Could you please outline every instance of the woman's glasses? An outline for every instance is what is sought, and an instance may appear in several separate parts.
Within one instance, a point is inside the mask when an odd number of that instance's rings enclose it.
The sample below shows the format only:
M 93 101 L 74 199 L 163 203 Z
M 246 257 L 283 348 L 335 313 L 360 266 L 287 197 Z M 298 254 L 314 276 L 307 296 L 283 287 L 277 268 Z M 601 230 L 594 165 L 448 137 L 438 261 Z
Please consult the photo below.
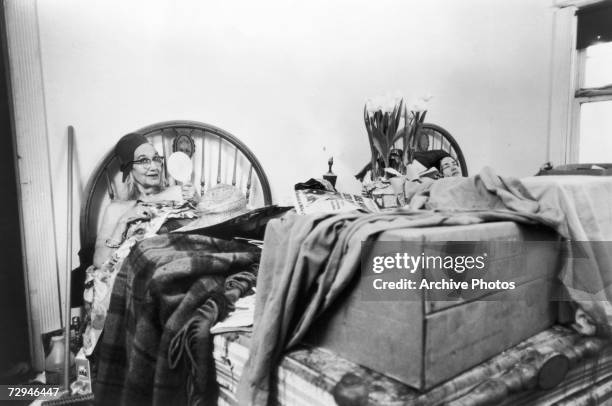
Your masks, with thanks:
M 164 166 L 164 157 L 159 156 L 155 156 L 152 158 L 142 158 L 138 160 L 131 161 L 131 163 L 137 165 L 141 166 L 146 169 L 150 167 L 152 163 L 154 163 L 160 166 Z

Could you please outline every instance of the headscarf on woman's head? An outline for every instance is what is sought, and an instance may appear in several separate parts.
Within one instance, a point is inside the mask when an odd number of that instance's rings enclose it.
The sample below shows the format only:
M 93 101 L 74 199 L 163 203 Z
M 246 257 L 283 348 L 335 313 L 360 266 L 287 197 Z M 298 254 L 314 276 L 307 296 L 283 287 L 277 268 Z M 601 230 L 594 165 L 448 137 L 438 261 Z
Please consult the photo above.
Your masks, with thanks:
M 414 152 L 414 158 L 418 161 L 425 167 L 428 169 L 434 167 L 441 172 L 440 167 L 440 163 L 443 158 L 452 156 L 448 152 L 440 149 L 436 149 L 438 150 L 418 151 Z
M 122 181 L 125 182 L 132 168 L 132 162 L 134 159 L 134 152 L 139 146 L 148 142 L 147 138 L 140 134 L 135 133 L 131 133 L 122 137 L 117 143 L 115 147 L 115 153 L 118 157 L 120 162 L 120 168 L 123 173 Z

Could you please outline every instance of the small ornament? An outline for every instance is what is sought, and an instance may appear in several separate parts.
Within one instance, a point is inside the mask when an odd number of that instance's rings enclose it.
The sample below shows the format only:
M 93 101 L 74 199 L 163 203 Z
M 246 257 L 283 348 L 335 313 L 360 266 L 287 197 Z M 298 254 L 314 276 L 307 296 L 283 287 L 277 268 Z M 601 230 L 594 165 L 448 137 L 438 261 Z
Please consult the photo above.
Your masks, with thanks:
M 330 157 L 328 161 L 328 172 L 323 175 L 323 178 L 331 183 L 334 188 L 335 188 L 337 177 L 337 175 L 333 173 L 332 169 L 333 163 L 333 157 Z
M 195 143 L 192 137 L 188 134 L 179 134 L 173 139 L 172 146 L 172 152 L 182 152 L 186 154 L 190 158 L 192 158 L 195 151 Z

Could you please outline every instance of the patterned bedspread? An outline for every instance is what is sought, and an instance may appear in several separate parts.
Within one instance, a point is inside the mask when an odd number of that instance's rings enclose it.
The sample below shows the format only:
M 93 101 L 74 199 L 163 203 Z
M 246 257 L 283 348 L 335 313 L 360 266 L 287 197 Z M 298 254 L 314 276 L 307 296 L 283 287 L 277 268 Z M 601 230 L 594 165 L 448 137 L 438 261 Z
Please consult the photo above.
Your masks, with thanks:
M 384 405 L 388 406 L 407 405 L 431 406 L 442 405 L 464 406 L 469 405 L 565 405 L 569 406 L 603 404 L 612 400 L 612 347 L 609 342 L 593 337 L 584 337 L 559 325 L 538 334 L 501 354 L 424 393 L 419 392 L 393 379 L 344 359 L 329 351 L 315 347 L 299 346 L 284 356 L 275 375 L 275 385 L 272 403 L 280 405 L 315 406 L 337 405 L 333 393 L 338 393 L 344 377 L 351 376 L 362 388 L 369 405 Z M 251 338 L 249 333 L 227 333 L 215 336 L 213 353 L 217 371 L 217 381 L 220 387 L 219 405 L 239 405 L 235 393 L 249 355 Z M 523 373 L 536 370 L 534 353 L 545 354 L 556 351 L 569 359 L 570 365 L 565 379 L 553 388 L 545 390 L 538 388 L 538 384 L 527 378 Z M 518 372 L 522 379 L 515 379 Z

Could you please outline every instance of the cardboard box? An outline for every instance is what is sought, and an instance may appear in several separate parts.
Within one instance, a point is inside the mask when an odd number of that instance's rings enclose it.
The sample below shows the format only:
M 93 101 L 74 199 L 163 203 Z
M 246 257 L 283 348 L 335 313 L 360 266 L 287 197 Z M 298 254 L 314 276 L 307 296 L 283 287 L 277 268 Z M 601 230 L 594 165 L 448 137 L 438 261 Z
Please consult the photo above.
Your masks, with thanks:
M 427 390 L 494 356 L 552 325 L 556 318 L 556 303 L 550 300 L 555 288 L 551 280 L 556 276 L 558 252 L 554 242 L 561 240 L 554 232 L 544 227 L 525 226 L 510 222 L 499 222 L 465 226 L 402 230 L 383 233 L 378 240 L 422 242 L 441 241 L 529 241 L 549 241 L 530 254 L 531 269 L 524 269 L 525 258 L 520 253 L 506 252 L 493 252 L 488 278 L 505 275 L 518 280 L 516 289 L 491 293 L 483 292 L 481 296 L 455 301 L 431 301 L 426 292 L 418 290 L 405 291 L 405 300 L 385 301 L 371 301 L 371 277 L 356 278 L 349 291 L 313 326 L 305 342 L 331 350 L 342 357 L 396 379 L 416 389 Z

